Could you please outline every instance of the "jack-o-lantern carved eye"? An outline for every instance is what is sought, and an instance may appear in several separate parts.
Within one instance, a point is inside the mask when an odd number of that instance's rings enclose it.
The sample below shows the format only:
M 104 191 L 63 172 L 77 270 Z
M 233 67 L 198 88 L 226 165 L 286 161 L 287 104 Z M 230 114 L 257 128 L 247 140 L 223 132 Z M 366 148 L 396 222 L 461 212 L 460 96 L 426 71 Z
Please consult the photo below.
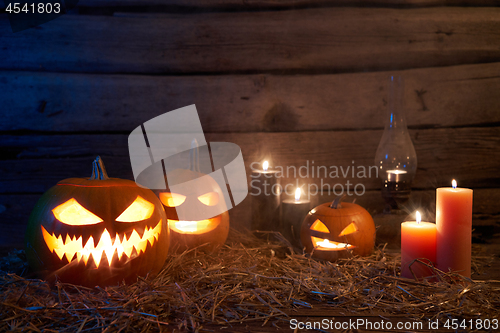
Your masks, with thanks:
M 311 230 L 317 230 L 315 231 L 325 232 L 329 233 L 330 232 L 328 228 L 327 228 L 325 224 L 318 219 L 311 225 Z
M 347 235 L 352 234 L 358 231 L 358 228 L 354 221 L 353 222 L 348 225 L 348 226 L 343 229 L 339 235 L 339 236 L 343 236 Z
M 55 217 L 61 222 L 65 224 L 74 226 L 81 225 L 90 225 L 99 223 L 104 221 L 103 220 L 91 212 L 86 209 L 82 206 L 73 198 L 59 205 L 52 210 Z
M 154 210 L 154 205 L 148 201 L 139 196 L 138 195 L 133 203 L 127 207 L 127 208 L 115 221 L 122 222 L 135 222 L 144 220 L 150 218 Z
M 202 203 L 207 206 L 213 206 L 217 205 L 219 201 L 219 197 L 218 193 L 214 192 L 210 192 L 199 196 L 198 195 L 198 200 Z
M 170 207 L 176 207 L 180 205 L 186 200 L 186 196 L 180 194 L 174 193 L 163 192 L 159 194 L 159 197 L 161 201 L 165 206 Z

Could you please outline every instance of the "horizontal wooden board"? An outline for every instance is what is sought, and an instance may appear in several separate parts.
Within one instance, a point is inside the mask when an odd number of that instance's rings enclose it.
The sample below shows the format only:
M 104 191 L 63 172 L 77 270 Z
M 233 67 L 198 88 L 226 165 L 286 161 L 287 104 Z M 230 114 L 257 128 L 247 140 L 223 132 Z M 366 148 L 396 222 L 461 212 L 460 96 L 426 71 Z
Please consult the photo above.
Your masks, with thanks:
M 4 195 L 0 194 L 0 248 L 22 248 L 24 240 L 24 234 L 31 211 L 40 197 L 40 194 L 18 194 Z M 500 228 L 500 208 L 497 204 L 500 200 L 500 189 L 475 189 L 474 192 L 473 223 L 478 232 L 487 228 Z M 413 191 L 407 213 L 411 214 L 418 208 L 427 220 L 433 220 L 434 213 L 432 209 L 435 199 L 435 190 Z M 251 210 L 251 203 L 252 197 L 248 196 L 242 203 L 230 211 L 231 226 L 241 230 L 250 228 Z M 367 191 L 364 195 L 355 197 L 357 203 L 364 207 L 375 216 L 383 209 L 384 204 L 379 191 Z M 391 230 L 387 230 L 388 227 L 377 222 L 380 239 L 386 239 L 392 232 L 397 235 L 398 229 L 395 222 L 390 225 Z M 312 206 L 332 200 L 333 196 L 328 194 L 312 197 Z M 402 215 L 399 222 L 412 218 Z M 352 201 L 354 197 L 350 197 L 345 201 Z M 479 237 L 484 235 L 478 234 Z
M 399 69 L 500 61 L 498 28 L 500 23 L 500 8 L 476 8 L 436 7 L 420 9 L 352 8 L 330 8 L 234 13 L 206 13 L 187 15 L 167 14 L 112 17 L 80 15 L 64 15 L 37 28 L 15 33 L 6 32 L 0 35 L 0 68 L 45 71 L 127 73 L 214 73 L 268 71 L 296 71 L 343 72 Z M 2 15 L 0 31 L 10 31 L 9 21 Z
M 407 7 L 442 6 L 494 6 L 500 4 L 499 0 L 246 0 L 244 1 L 238 0 L 143 0 L 79 0 L 79 6 L 93 7 L 126 6 L 175 6 L 201 8 L 257 9 L 280 8 L 289 8 L 321 6 L 354 6 L 358 5 L 369 6 L 384 6 Z
M 265 158 L 270 159 L 272 166 L 282 166 L 285 172 L 289 166 L 288 175 L 284 175 L 282 184 L 299 181 L 299 185 L 306 184 L 330 187 L 340 184 L 347 190 L 347 180 L 352 184 L 361 184 L 367 189 L 379 189 L 379 182 L 374 173 L 363 178 L 357 174 L 360 166 L 368 170 L 374 163 L 374 156 L 382 134 L 382 130 L 363 130 L 359 131 L 332 131 L 273 133 L 210 133 L 206 135 L 208 142 L 234 142 L 241 147 L 249 175 L 251 162 L 260 162 Z M 0 150 L 4 159 L 0 161 L 0 193 L 41 193 L 62 179 L 70 177 L 90 177 L 92 159 L 99 155 L 103 156 L 110 176 L 131 179 L 132 175 L 128 150 L 127 135 L 86 135 L 4 135 L 0 143 Z M 498 126 L 481 128 L 452 128 L 417 130 L 410 131 L 418 157 L 418 170 L 413 184 L 414 188 L 429 189 L 450 184 L 452 178 L 456 178 L 462 187 L 500 187 L 500 177 L 498 171 L 500 167 L 500 139 Z M 317 166 L 327 167 L 328 175 L 317 176 Z M 356 166 L 356 173 L 353 178 L 351 171 L 352 165 Z M 330 174 L 336 167 L 338 171 L 337 176 Z M 347 174 L 342 176 L 341 166 Z M 295 169 L 298 175 L 292 174 Z
M 165 112 L 195 103 L 205 132 L 313 131 L 325 130 L 366 129 L 383 128 L 386 111 L 388 79 L 391 74 L 401 74 L 405 80 L 405 103 L 407 122 L 410 127 L 452 127 L 500 123 L 500 95 L 497 90 L 500 85 L 500 63 L 485 64 L 418 69 L 395 72 L 383 72 L 327 75 L 268 75 L 178 76 L 169 77 L 126 75 L 100 75 L 24 72 L 0 72 L 0 97 L 2 101 L 0 131 L 15 130 L 34 130 L 56 132 L 88 131 L 129 132 L 142 123 Z

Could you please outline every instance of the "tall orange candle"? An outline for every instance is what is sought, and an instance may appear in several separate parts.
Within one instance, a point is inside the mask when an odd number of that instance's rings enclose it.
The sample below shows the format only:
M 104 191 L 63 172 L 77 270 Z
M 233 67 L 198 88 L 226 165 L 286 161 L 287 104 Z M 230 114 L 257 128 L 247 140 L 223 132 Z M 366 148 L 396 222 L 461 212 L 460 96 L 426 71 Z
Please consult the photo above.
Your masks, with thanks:
M 453 271 L 470 278 L 471 274 L 471 247 L 472 225 L 472 213 L 473 193 L 472 189 L 458 188 L 455 180 L 452 180 L 452 187 L 442 188 L 437 188 L 436 203 L 437 246 L 437 267 L 444 272 Z
M 416 213 L 416 221 L 403 222 L 401 226 L 401 276 L 407 278 L 423 278 L 434 274 L 431 268 L 419 262 L 415 261 L 416 258 L 433 266 L 436 261 L 436 226 L 434 223 L 426 222 L 421 222 L 421 217 L 418 211 Z

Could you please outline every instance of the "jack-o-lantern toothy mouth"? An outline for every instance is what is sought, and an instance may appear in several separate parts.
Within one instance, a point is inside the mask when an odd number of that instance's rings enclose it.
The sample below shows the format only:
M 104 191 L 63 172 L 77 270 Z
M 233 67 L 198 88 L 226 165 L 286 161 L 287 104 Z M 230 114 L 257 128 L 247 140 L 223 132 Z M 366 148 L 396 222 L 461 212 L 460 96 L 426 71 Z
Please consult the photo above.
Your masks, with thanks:
M 318 250 L 343 250 L 353 248 L 354 246 L 350 244 L 332 241 L 327 239 L 324 239 L 316 237 L 311 237 L 311 240 L 313 244 L 313 247 Z
M 65 256 L 69 263 L 75 258 L 79 262 L 83 260 L 86 266 L 91 256 L 97 268 L 106 256 L 108 265 L 111 266 L 116 252 L 117 261 L 121 259 L 124 254 L 128 258 L 134 257 L 145 251 L 148 243 L 152 246 L 158 239 L 161 232 L 162 219 L 155 227 L 146 227 L 142 236 L 134 229 L 127 239 L 126 235 L 121 236 L 115 233 L 114 240 L 105 228 L 97 245 L 94 244 L 94 240 L 91 235 L 84 246 L 81 235 L 79 238 L 66 235 L 64 240 L 62 235 L 49 234 L 43 226 L 41 227 L 44 240 L 50 251 L 58 256 L 61 261 Z
M 215 229 L 219 225 L 221 220 L 219 216 L 209 219 L 202 220 L 196 221 L 186 221 L 172 220 L 168 219 L 169 228 L 173 231 L 183 234 L 200 234 L 209 232 Z

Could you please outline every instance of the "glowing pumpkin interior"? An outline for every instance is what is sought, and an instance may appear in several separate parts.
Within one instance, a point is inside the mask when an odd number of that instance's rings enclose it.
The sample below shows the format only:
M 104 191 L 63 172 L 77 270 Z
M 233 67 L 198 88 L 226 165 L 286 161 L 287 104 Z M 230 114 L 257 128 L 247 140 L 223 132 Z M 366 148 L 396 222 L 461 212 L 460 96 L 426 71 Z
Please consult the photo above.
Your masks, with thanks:
M 217 228 L 221 221 L 220 215 L 212 218 L 203 220 L 193 221 L 174 220 L 168 219 L 169 228 L 173 231 L 183 234 L 200 234 L 209 232 Z M 182 204 L 186 200 L 186 196 L 175 193 L 163 192 L 159 194 L 159 198 L 164 205 L 168 207 L 176 207 Z M 203 205 L 210 206 L 216 206 L 219 202 L 219 195 L 215 192 L 209 192 L 199 196 L 197 198 Z
M 62 261 L 64 257 L 69 262 L 74 260 L 83 261 L 86 266 L 91 257 L 97 268 L 104 263 L 111 266 L 114 260 L 121 260 L 124 255 L 128 258 L 133 258 L 146 251 L 148 242 L 151 246 L 157 241 L 160 234 L 162 221 L 160 220 L 155 227 L 150 227 L 146 226 L 143 230 L 139 231 L 134 228 L 127 238 L 127 234 L 110 234 L 105 227 L 97 243 L 91 235 L 84 245 L 82 236 L 76 236 L 70 237 L 67 233 L 65 237 L 48 232 L 42 225 L 41 227 L 44 241 L 51 252 L 56 254 Z M 54 208 L 52 212 L 57 220 L 64 224 L 75 226 L 81 226 L 98 224 L 103 222 L 102 219 L 82 206 L 76 199 L 72 198 Z M 138 222 L 150 218 L 154 210 L 154 204 L 138 196 L 115 220 L 119 222 Z
M 313 246 L 316 250 L 327 251 L 336 251 L 354 248 L 355 246 L 347 243 L 339 242 L 334 241 L 327 238 L 323 238 L 312 236 L 311 235 L 311 239 Z M 310 227 L 311 230 L 326 234 L 326 233 L 330 234 L 330 231 L 324 223 L 317 219 Z M 353 221 L 339 233 L 338 237 L 344 237 L 347 235 L 355 233 L 359 230 L 355 222 Z

